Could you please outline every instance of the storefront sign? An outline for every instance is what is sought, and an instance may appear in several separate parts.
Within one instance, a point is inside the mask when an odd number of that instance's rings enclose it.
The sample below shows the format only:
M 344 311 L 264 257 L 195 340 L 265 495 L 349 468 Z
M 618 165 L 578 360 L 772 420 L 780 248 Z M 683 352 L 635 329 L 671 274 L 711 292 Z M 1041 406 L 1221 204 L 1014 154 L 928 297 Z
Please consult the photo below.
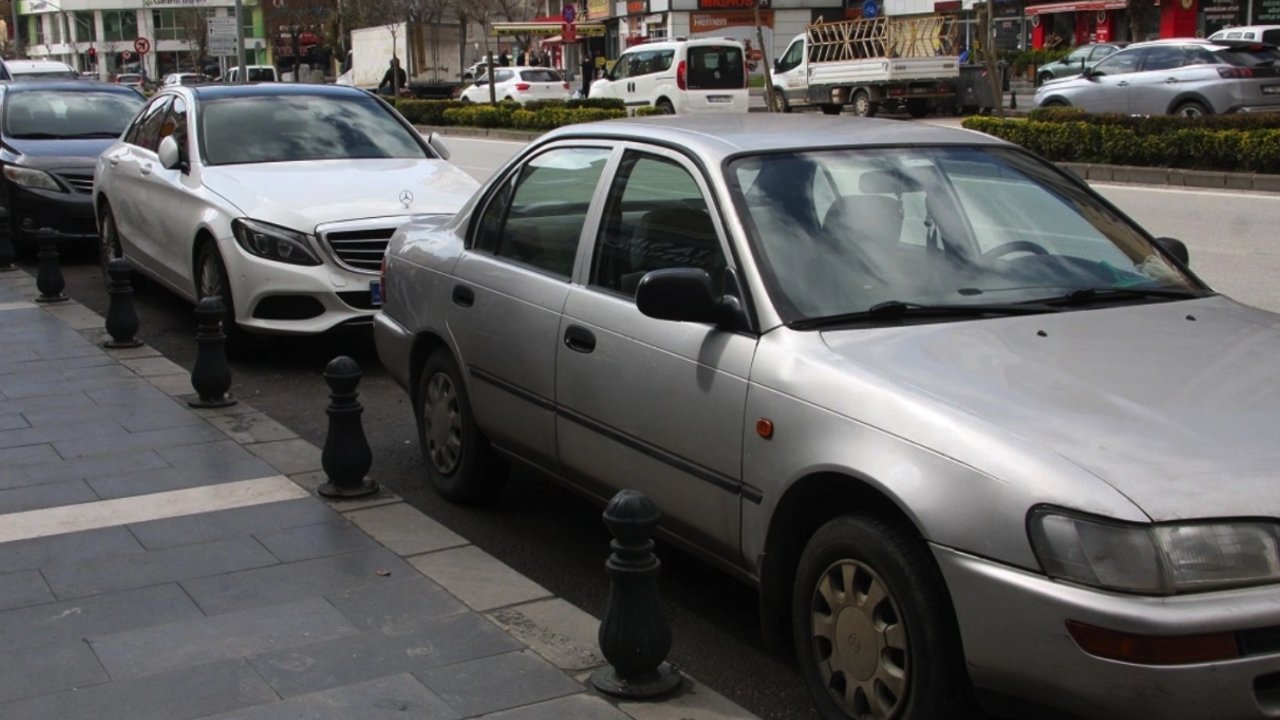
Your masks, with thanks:
M 1253 0 L 1254 16 L 1250 24 L 1280 24 L 1280 0 Z
M 1201 0 L 1201 7 L 1204 19 L 1204 30 L 1207 35 L 1225 27 L 1239 25 L 1243 23 L 1243 8 L 1238 0 Z
M 698 8 L 704 10 L 739 9 L 751 9 L 756 6 L 756 0 L 698 0 Z M 766 9 L 771 6 L 770 0 L 759 0 L 759 8 Z
M 726 12 L 690 12 L 690 31 L 694 34 L 718 34 L 726 28 L 735 27 L 755 27 L 754 11 L 728 11 Z M 763 27 L 772 28 L 774 24 L 774 16 L 773 11 L 760 11 L 760 19 Z
M 587 0 L 586 5 L 586 17 L 592 19 L 601 19 L 609 16 L 609 0 Z
M 626 4 L 627 15 L 646 15 L 649 13 L 648 2 L 647 0 L 629 0 Z

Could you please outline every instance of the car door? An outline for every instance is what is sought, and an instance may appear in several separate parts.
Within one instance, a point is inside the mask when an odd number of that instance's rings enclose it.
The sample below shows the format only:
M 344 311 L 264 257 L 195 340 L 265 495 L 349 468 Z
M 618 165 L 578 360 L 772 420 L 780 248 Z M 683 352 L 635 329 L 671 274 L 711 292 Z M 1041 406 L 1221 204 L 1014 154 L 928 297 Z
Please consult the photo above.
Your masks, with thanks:
M 1116 52 L 1096 65 L 1087 76 L 1082 75 L 1074 82 L 1071 103 L 1090 112 L 1126 112 L 1128 107 L 1129 90 L 1132 76 L 1139 68 L 1143 48 L 1134 48 Z
M 160 128 L 172 100 L 170 94 L 155 97 L 143 110 L 124 134 L 124 142 L 110 150 L 106 156 L 109 177 L 105 191 L 111 207 L 125 256 L 154 275 L 160 271 L 150 218 L 153 211 L 151 199 L 147 195 L 150 183 L 147 178 L 159 164 L 155 151 L 158 145 Z
M 616 98 L 621 99 L 625 102 L 629 99 L 624 95 L 628 81 L 630 66 L 631 53 L 623 53 L 603 77 L 593 81 L 589 88 L 589 98 Z
M 514 93 L 512 82 L 515 75 L 515 71 L 508 69 L 497 69 L 493 76 L 495 87 L 495 98 L 499 101 L 505 100 L 513 97 Z
M 556 351 L 560 343 L 560 320 L 580 242 L 611 147 L 601 143 L 567 144 L 552 145 L 516 165 L 492 190 L 471 228 L 469 244 L 455 267 L 450 305 L 442 309 L 458 354 L 459 365 L 469 377 L 468 387 L 477 423 L 492 443 L 550 471 L 557 468 L 554 413 Z
M 659 95 L 668 94 L 678 108 L 679 104 L 674 95 L 678 92 L 673 64 L 675 53 L 674 49 L 656 49 L 639 53 L 636 58 L 640 66 L 638 70 L 633 70 L 632 87 L 631 92 L 635 103 L 639 105 L 649 105 L 656 104 Z
M 1187 74 L 1183 69 L 1186 61 L 1186 54 L 1180 45 L 1156 45 L 1149 48 L 1143 57 L 1140 70 L 1129 75 L 1129 102 L 1126 113 L 1153 115 L 1167 113 L 1171 103 L 1182 90 L 1181 85 Z
M 205 206 L 199 195 L 200 191 L 199 182 L 181 168 L 165 169 L 156 154 L 150 174 L 142 174 L 142 185 L 146 190 L 148 201 L 148 218 L 143 228 L 149 240 L 157 271 L 177 286 L 194 296 L 195 292 L 192 252 L 197 223 Z M 187 99 L 175 95 L 158 130 L 159 141 L 172 135 L 182 149 L 182 157 L 188 159 L 196 156 L 192 151 L 190 121 Z
M 781 88 L 786 101 L 793 105 L 800 105 L 807 102 L 807 64 L 803 62 L 804 58 L 805 40 L 802 36 L 792 42 L 778 62 L 774 77 L 775 85 Z
M 663 321 L 642 315 L 633 301 L 637 283 L 648 271 L 670 267 L 698 267 L 708 271 L 718 292 L 729 286 L 723 228 L 699 170 L 676 151 L 631 145 L 625 151 L 611 180 L 589 266 L 584 263 L 565 305 L 556 367 L 557 435 L 563 474 L 604 498 L 625 487 L 642 491 L 658 505 L 668 529 L 728 558 L 738 552 L 740 504 L 745 491 L 741 481 L 744 417 L 749 369 L 756 342 L 755 336 L 706 324 Z

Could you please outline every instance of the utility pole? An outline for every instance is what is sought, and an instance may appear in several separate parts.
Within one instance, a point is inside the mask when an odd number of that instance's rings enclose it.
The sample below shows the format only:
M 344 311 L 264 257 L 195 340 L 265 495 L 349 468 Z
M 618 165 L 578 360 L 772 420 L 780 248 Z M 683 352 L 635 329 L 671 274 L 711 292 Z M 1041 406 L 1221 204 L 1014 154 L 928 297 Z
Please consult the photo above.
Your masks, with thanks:
M 18 6 L 19 0 L 10 0 L 13 27 L 14 49 L 14 55 L 15 59 L 19 59 L 23 57 L 23 52 L 22 43 L 20 35 Z
M 235 0 L 236 34 L 236 60 L 238 68 L 237 75 L 237 84 L 245 84 L 247 81 L 248 69 L 246 63 L 244 44 L 244 11 L 243 0 Z

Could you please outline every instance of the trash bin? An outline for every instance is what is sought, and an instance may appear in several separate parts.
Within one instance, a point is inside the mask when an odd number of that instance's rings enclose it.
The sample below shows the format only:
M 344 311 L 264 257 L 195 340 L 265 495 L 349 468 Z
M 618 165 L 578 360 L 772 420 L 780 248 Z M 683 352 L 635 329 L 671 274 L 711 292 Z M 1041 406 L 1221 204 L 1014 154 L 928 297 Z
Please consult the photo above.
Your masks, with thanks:
M 981 64 L 965 64 L 960 66 L 960 75 L 957 90 L 958 104 L 961 112 L 970 113 L 988 111 L 995 107 L 995 100 L 988 77 L 986 66 Z

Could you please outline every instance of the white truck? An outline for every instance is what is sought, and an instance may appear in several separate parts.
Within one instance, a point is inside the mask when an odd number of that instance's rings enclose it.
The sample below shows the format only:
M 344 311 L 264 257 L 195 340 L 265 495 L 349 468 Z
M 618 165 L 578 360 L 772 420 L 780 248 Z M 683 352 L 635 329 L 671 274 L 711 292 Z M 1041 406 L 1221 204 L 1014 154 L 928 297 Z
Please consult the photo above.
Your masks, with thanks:
M 955 19 L 939 15 L 883 17 L 814 23 L 792 40 L 785 53 L 773 63 L 773 110 L 786 113 L 797 107 L 817 106 L 826 114 L 838 114 L 847 104 L 858 116 L 871 117 L 881 108 L 906 111 L 917 118 L 939 108 L 954 106 L 959 74 Z
M 372 90 L 378 87 L 388 69 L 393 53 L 407 73 L 409 91 L 416 95 L 441 95 L 448 98 L 461 84 L 460 48 L 461 44 L 460 26 L 455 23 L 402 23 L 392 25 L 382 25 L 352 30 L 349 63 L 337 80 L 337 84 L 349 85 Z

